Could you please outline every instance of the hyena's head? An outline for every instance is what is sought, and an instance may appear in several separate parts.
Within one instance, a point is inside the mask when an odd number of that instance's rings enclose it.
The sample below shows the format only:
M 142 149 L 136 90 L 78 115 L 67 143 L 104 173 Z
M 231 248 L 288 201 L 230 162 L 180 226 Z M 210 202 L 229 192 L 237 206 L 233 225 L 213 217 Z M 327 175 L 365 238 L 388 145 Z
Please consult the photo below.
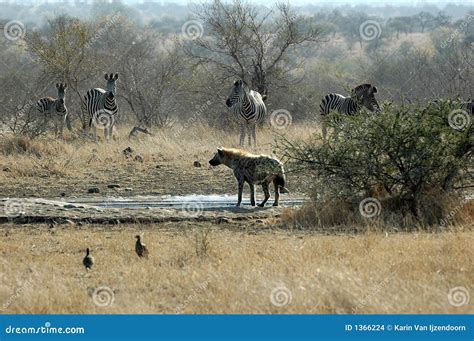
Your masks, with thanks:
M 119 76 L 118 77 L 118 73 L 115 73 L 115 75 L 111 73 L 110 75 L 106 74 L 105 75 L 104 77 L 107 81 L 106 91 L 108 99 L 112 99 L 115 97 L 116 91 L 116 82 Z
M 223 163 L 224 157 L 225 159 L 225 154 L 223 148 L 218 148 L 216 153 L 212 159 L 210 161 L 209 159 L 209 164 L 213 166 L 217 166 Z

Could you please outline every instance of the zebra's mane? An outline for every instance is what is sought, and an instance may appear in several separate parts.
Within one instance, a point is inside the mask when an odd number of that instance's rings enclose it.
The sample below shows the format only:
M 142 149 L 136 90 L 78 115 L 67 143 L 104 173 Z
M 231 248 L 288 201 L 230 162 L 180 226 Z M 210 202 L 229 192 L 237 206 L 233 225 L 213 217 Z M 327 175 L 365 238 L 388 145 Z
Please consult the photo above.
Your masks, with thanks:
M 369 83 L 366 83 L 359 85 L 352 89 L 352 96 L 361 97 L 368 94 L 368 91 L 372 89 L 374 87 Z M 376 93 L 376 90 L 375 91 Z

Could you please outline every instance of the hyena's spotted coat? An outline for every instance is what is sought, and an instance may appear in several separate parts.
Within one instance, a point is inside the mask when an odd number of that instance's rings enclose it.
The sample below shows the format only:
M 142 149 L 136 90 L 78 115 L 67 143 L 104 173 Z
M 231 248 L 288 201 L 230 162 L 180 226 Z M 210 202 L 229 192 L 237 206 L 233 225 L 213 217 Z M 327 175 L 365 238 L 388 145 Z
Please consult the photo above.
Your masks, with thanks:
M 241 205 L 244 182 L 249 184 L 251 196 L 250 195 L 251 205 L 255 207 L 255 189 L 254 185 L 261 184 L 265 195 L 264 200 L 258 206 L 263 207 L 270 197 L 269 184 L 273 182 L 275 189 L 275 200 L 273 206 L 278 206 L 280 192 L 283 193 L 289 193 L 285 186 L 285 176 L 283 166 L 279 160 L 265 155 L 254 155 L 239 149 L 223 148 L 218 148 L 217 152 L 209 162 L 212 166 L 216 166 L 223 164 L 232 169 L 237 180 L 238 184 L 238 199 L 237 206 Z

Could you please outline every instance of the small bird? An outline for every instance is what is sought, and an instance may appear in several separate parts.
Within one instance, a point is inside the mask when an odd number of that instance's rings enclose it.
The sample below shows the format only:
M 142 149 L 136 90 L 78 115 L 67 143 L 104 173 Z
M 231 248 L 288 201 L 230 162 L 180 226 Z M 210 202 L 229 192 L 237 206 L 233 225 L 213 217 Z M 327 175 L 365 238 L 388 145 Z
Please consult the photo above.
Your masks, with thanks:
M 135 246 L 135 250 L 138 256 L 148 258 L 148 250 L 145 244 L 142 243 L 140 235 L 136 235 L 135 237 L 137 240 Z
M 94 263 L 94 259 L 93 258 L 90 254 L 90 250 L 88 247 L 86 250 L 86 255 L 83 260 L 83 264 L 87 270 L 91 269 Z

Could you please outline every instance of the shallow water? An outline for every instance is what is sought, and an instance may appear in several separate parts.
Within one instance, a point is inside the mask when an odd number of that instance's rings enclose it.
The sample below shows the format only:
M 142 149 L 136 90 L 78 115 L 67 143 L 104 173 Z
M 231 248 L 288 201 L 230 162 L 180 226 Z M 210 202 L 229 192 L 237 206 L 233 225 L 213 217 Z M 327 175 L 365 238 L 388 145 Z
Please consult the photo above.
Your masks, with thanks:
M 197 194 L 182 196 L 151 196 L 121 197 L 84 198 L 67 199 L 67 203 L 78 204 L 85 204 L 100 208 L 114 208 L 118 209 L 123 208 L 131 209 L 156 208 L 190 209 L 194 206 L 204 209 L 214 209 L 234 207 L 237 201 L 237 195 L 198 195 Z M 303 198 L 285 198 L 280 195 L 280 206 L 287 207 L 299 206 L 308 200 Z M 245 198 L 242 202 L 242 206 L 250 206 L 250 200 Z M 271 197 L 265 206 L 270 206 L 274 203 Z M 257 204 L 263 199 L 257 196 Z

